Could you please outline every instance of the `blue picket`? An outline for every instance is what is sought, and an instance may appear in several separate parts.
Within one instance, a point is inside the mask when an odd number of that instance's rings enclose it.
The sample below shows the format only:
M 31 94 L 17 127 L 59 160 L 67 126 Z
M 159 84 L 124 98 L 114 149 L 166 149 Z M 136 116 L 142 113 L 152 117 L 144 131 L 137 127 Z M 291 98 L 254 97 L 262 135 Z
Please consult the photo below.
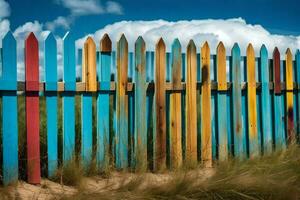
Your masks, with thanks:
M 68 163 L 74 158 L 75 152 L 75 97 L 74 97 L 76 89 L 75 68 L 75 40 L 72 33 L 68 32 L 63 39 L 63 66 L 64 64 L 63 73 L 63 79 L 64 83 L 65 91 L 62 95 L 63 107 L 63 159 L 64 163 Z
M 100 55 L 98 67 L 98 74 L 100 85 L 101 91 L 98 92 L 97 101 L 97 156 L 96 156 L 98 168 L 103 171 L 108 169 L 109 163 L 109 146 L 110 128 L 109 124 L 110 116 L 110 97 L 109 93 L 110 87 L 111 62 L 111 40 L 106 33 L 102 38 L 100 44 Z
M 47 141 L 48 163 L 48 177 L 52 177 L 57 169 L 58 161 L 58 153 L 57 122 L 57 64 L 57 60 L 56 56 L 57 52 L 56 40 L 51 32 L 47 37 L 44 44 L 45 48 L 44 53 L 45 61 L 44 59 L 45 71 L 45 93 L 46 101 L 47 123 Z
M 296 72 L 295 74 L 297 82 L 298 89 L 297 92 L 298 105 L 297 110 L 298 110 L 297 114 L 298 114 L 296 123 L 294 124 L 297 124 L 297 129 L 294 129 L 297 131 L 298 137 L 299 139 L 300 127 L 299 121 L 300 119 L 300 88 L 299 90 L 300 82 L 300 51 L 298 50 L 297 49 L 295 56 L 295 72 Z
M 7 185 L 17 181 L 18 179 L 18 138 L 17 97 L 17 68 L 16 41 L 10 31 L 4 37 L 2 41 L 2 76 L 0 84 L 1 90 L 6 90 L 1 92 L 2 98 L 2 135 L 3 169 L 3 184 Z

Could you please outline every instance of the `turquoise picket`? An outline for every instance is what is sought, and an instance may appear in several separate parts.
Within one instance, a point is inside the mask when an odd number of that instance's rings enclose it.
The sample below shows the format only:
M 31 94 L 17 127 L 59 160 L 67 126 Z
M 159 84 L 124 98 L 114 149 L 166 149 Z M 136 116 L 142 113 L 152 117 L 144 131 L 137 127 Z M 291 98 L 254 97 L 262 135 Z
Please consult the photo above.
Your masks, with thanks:
M 263 153 L 266 154 L 270 154 L 272 151 L 272 136 L 271 115 L 271 99 L 269 83 L 270 82 L 269 78 L 270 74 L 269 70 L 268 53 L 266 48 L 264 44 L 260 50 L 260 65 L 259 67 L 261 79 L 261 112 L 258 112 L 258 115 L 262 115 L 261 116 L 262 129 L 261 130 L 263 138 Z
M 135 168 L 138 170 L 143 170 L 143 171 L 147 169 L 147 146 L 146 113 L 146 64 L 145 43 L 142 37 L 139 37 L 136 42 L 135 45 L 135 87 L 134 96 L 135 100 L 134 104 L 135 108 L 134 121 L 134 152 Z
M 117 64 L 116 99 L 116 165 L 117 169 L 124 169 L 128 167 L 128 102 L 127 85 L 128 79 L 127 81 L 128 63 L 128 43 L 123 33 L 118 43 L 117 48 Z
M 234 154 L 236 157 L 240 158 L 244 158 L 246 154 L 246 151 L 244 147 L 244 143 L 242 119 L 242 103 L 241 82 L 241 62 L 240 49 L 237 43 L 235 43 L 232 49 L 231 56 L 232 56 L 231 61 L 231 66 L 232 88 L 232 105 L 233 118 L 232 116 L 233 122 L 233 128 L 232 126 L 233 132 Z
M 102 38 L 100 44 L 100 55 L 98 67 L 98 74 L 100 85 L 101 91 L 98 92 L 97 101 L 97 154 L 96 156 L 98 168 L 103 171 L 108 169 L 109 163 L 109 148 L 110 126 L 109 122 L 110 118 L 110 97 L 109 93 L 110 87 L 111 62 L 111 41 L 108 35 L 106 33 Z
M 63 160 L 65 164 L 72 161 L 73 157 L 75 154 L 75 93 L 76 89 L 75 68 L 75 41 L 72 33 L 68 32 L 63 39 L 63 79 L 65 91 L 62 95 L 63 107 Z
M 17 105 L 17 68 L 16 41 L 10 31 L 4 37 L 2 41 L 2 75 L 0 83 L 1 90 L 2 100 L 2 134 L 3 170 L 3 184 L 7 185 L 17 181 L 18 179 L 18 128 Z
M 45 92 L 46 102 L 47 124 L 47 141 L 48 163 L 48 176 L 51 177 L 55 174 L 58 164 L 58 137 L 57 132 L 58 134 L 57 119 L 57 62 L 57 49 L 56 40 L 51 32 L 47 37 L 44 44 L 44 49 L 45 81 Z
M 129 132 L 130 141 L 129 139 L 129 145 L 130 155 L 129 153 L 130 166 L 134 166 L 136 161 L 135 158 L 134 153 L 135 155 L 135 139 L 136 139 L 134 135 L 135 117 L 134 118 L 135 112 L 135 108 L 134 107 L 135 103 L 134 91 L 132 91 L 128 93 L 128 116 Z M 134 54 L 133 52 L 129 52 L 128 55 L 128 81 L 132 83 L 134 83 L 134 67 L 135 69 L 134 62 Z
M 297 114 L 298 114 L 296 123 L 295 123 L 297 127 L 296 128 L 295 130 L 297 131 L 296 133 L 298 134 L 298 138 L 299 138 L 300 128 L 300 121 L 299 123 L 300 119 L 300 87 L 299 89 L 300 83 L 300 51 L 298 50 L 297 49 L 295 56 L 295 72 L 296 72 L 295 74 L 297 82 L 296 82 L 298 87 L 297 92 L 297 97 L 298 101 L 297 103 L 298 105 L 297 110 L 298 110 Z

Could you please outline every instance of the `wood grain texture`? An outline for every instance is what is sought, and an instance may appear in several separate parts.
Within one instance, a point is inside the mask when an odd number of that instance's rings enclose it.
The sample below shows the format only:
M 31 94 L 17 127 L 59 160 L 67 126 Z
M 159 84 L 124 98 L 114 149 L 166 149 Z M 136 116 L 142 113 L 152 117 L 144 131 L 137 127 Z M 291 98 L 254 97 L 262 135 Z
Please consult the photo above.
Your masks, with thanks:
M 232 88 L 232 105 L 233 125 L 232 126 L 233 132 L 234 156 L 240 159 L 242 159 L 246 157 L 246 149 L 244 144 L 245 138 L 244 139 L 242 128 L 243 130 L 242 119 L 242 104 L 241 83 L 241 62 L 240 49 L 237 43 L 235 43 L 232 49 L 231 54 L 231 66 Z
M 117 45 L 117 73 L 116 108 L 116 120 L 117 125 L 116 140 L 116 168 L 121 169 L 127 168 L 128 164 L 128 95 L 126 94 L 127 90 L 127 85 L 128 79 L 127 81 L 128 63 L 128 43 L 123 33 Z
M 257 124 L 257 110 L 256 93 L 256 89 L 255 68 L 255 55 L 254 50 L 252 44 L 249 44 L 247 48 L 247 65 L 246 63 L 247 69 L 247 103 L 248 119 L 248 123 L 249 145 L 249 155 L 251 159 L 260 155 L 260 148 L 258 139 Z
M 187 51 L 186 58 L 187 56 L 186 79 L 186 134 L 186 163 L 192 165 L 196 164 L 197 162 L 197 98 L 196 100 L 197 92 L 197 63 L 196 46 L 192 39 L 190 41 L 187 47 Z
M 266 48 L 264 44 L 260 50 L 260 64 L 259 68 L 261 76 L 261 106 L 262 112 L 260 113 L 261 117 L 262 128 L 263 142 L 263 149 L 264 155 L 269 155 L 272 151 L 273 142 L 272 137 L 272 121 L 271 100 L 271 96 L 269 84 L 270 80 L 269 78 L 270 76 L 269 66 L 268 53 Z
M 217 115 L 218 139 L 218 150 L 219 160 L 222 161 L 226 160 L 228 157 L 228 150 L 227 117 L 227 108 L 226 110 L 227 104 L 227 93 L 226 66 L 226 50 L 222 42 L 220 42 L 217 48 L 217 73 L 216 71 L 218 85 L 217 102 Z
M 147 137 L 146 114 L 146 59 L 145 42 L 141 36 L 135 41 L 135 81 L 136 85 L 135 89 L 134 98 L 135 110 L 134 108 L 135 113 L 134 118 L 135 116 L 134 126 L 135 124 L 134 133 L 134 147 L 135 145 L 134 151 L 136 163 L 135 168 L 138 171 L 146 171 L 147 167 Z
M 178 39 L 174 39 L 172 46 L 172 66 L 171 70 L 173 91 L 170 95 L 170 123 L 169 121 L 170 129 L 170 163 L 171 168 L 179 168 L 182 164 L 182 147 L 181 143 L 182 141 L 181 106 L 181 92 L 175 91 L 181 86 L 181 78 L 182 72 L 181 67 L 182 63 L 181 50 L 181 45 Z
M 274 125 L 275 143 L 275 149 L 277 150 L 281 150 L 285 148 L 286 148 L 286 143 L 284 127 L 284 117 L 283 102 L 281 90 L 281 85 L 280 87 L 281 82 L 280 73 L 281 69 L 280 58 L 280 54 L 277 47 L 276 47 L 273 52 L 273 70 L 274 90 L 273 96 L 274 100 L 274 121 L 275 127 Z
M 211 116 L 211 89 L 210 68 L 210 50 L 209 46 L 207 42 L 205 42 L 205 43 L 201 49 L 201 71 L 202 76 L 201 95 L 201 118 L 202 122 L 201 123 L 201 156 L 204 166 L 208 167 L 212 167 L 212 137 Z
M 286 86 L 286 106 L 287 132 L 287 138 L 289 143 L 295 140 L 294 123 L 294 112 L 293 105 L 294 107 L 293 94 L 293 60 L 291 50 L 288 48 L 286 52 L 285 59 L 285 64 Z
M 82 82 L 84 82 L 86 86 L 86 88 L 85 86 L 86 91 L 93 92 L 97 91 L 97 84 L 96 75 L 97 77 L 96 68 L 96 47 L 95 43 L 91 37 L 88 37 L 85 42 L 84 45 L 84 50 L 82 62 Z
M 64 86 L 65 91 L 62 95 L 63 107 L 63 163 L 66 164 L 74 159 L 75 153 L 75 97 L 74 97 L 76 89 L 75 68 L 75 42 L 73 34 L 69 32 L 64 36 L 63 41 L 63 76 Z
M 3 185 L 6 186 L 17 181 L 18 179 L 18 123 L 17 94 L 17 52 L 16 41 L 11 32 L 8 32 L 4 37 L 2 41 L 2 53 L 1 51 L 2 59 L 2 76 L 0 80 L 0 85 L 4 86 L 4 88 L 0 88 L 7 91 L 1 91 L 2 101 L 2 150 L 1 148 L 2 156 L 2 165 L 3 163 L 2 170 L 3 174 L 2 174 Z
M 162 38 L 160 38 L 156 45 L 155 54 L 155 81 L 154 106 L 154 118 L 153 116 L 154 124 L 154 131 L 153 135 L 154 139 L 154 171 L 158 171 L 162 170 L 166 168 L 166 97 L 165 90 L 166 68 L 166 49 L 165 44 Z
M 47 37 L 44 44 L 45 48 L 44 52 L 45 64 L 45 84 L 46 90 L 45 94 L 46 100 L 47 125 L 47 141 L 48 163 L 48 176 L 50 177 L 54 176 L 58 166 L 58 137 L 57 114 L 58 116 L 57 109 L 57 91 L 56 93 L 57 87 L 57 50 L 56 41 L 53 34 L 51 32 Z
M 26 91 L 26 119 L 27 141 L 27 172 L 28 182 L 32 184 L 39 184 L 41 179 L 40 158 L 40 150 L 39 127 L 40 118 L 39 115 L 39 79 L 39 53 L 38 42 L 34 34 L 31 32 L 25 41 L 25 69 Z
M 110 128 L 109 121 L 111 116 L 110 113 L 110 96 L 109 91 L 98 92 L 97 103 L 97 155 L 96 160 L 97 158 L 98 169 L 104 171 L 108 169 L 109 165 L 109 154 Z M 100 56 L 98 68 L 100 68 L 98 71 L 99 82 L 107 88 L 107 90 L 110 85 L 111 65 L 111 40 L 106 33 L 102 38 L 100 42 Z

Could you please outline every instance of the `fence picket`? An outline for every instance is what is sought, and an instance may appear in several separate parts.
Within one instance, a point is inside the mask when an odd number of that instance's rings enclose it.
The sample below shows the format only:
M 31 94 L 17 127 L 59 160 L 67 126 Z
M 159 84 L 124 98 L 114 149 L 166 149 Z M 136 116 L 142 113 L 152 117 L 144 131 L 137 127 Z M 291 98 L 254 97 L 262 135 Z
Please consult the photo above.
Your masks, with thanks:
M 147 168 L 147 146 L 146 113 L 146 60 L 145 43 L 142 37 L 139 37 L 135 44 L 135 97 L 134 95 L 135 100 L 134 105 L 135 103 L 135 122 L 134 135 L 135 149 L 134 147 L 135 155 L 134 155 L 136 162 L 136 169 L 144 172 Z
M 98 75 L 101 89 L 102 88 L 106 90 L 98 92 L 97 103 L 97 160 L 98 168 L 104 171 L 108 169 L 109 163 L 109 148 L 110 128 L 109 121 L 111 116 L 109 111 L 110 105 L 110 97 L 109 92 L 110 88 L 111 60 L 111 41 L 108 35 L 106 33 L 102 38 L 100 42 L 100 54 L 99 65 L 98 65 L 100 73 Z
M 57 54 L 57 50 L 56 41 L 53 34 L 51 32 L 47 37 L 44 44 L 45 48 L 44 54 L 45 58 L 45 91 L 46 101 L 47 123 L 47 141 L 48 163 L 48 176 L 50 177 L 54 176 L 57 169 L 58 163 L 58 140 L 57 129 L 58 131 L 57 122 L 57 60 L 56 56 Z
M 232 88 L 232 105 L 233 119 L 233 125 L 232 129 L 233 129 L 234 156 L 235 156 L 241 159 L 245 158 L 246 153 L 245 142 L 245 137 L 244 137 L 242 129 L 243 129 L 242 124 L 242 108 L 241 75 L 241 62 L 240 49 L 237 43 L 235 43 L 232 49 L 231 56 L 231 66 Z
M 26 117 L 27 139 L 27 168 L 28 182 L 34 184 L 39 184 L 41 179 L 40 160 L 40 150 L 39 127 L 40 118 L 39 113 L 39 53 L 38 42 L 34 34 L 31 32 L 25 41 L 25 63 L 26 95 Z
M 253 47 L 251 43 L 250 43 L 247 48 L 247 100 L 248 122 L 249 145 L 249 152 L 250 158 L 257 157 L 260 153 L 260 146 L 258 141 L 257 122 L 257 111 L 256 94 L 256 90 L 255 69 L 255 56 Z
M 154 147 L 154 171 L 158 171 L 162 170 L 166 168 L 166 96 L 165 91 L 166 91 L 165 87 L 166 73 L 166 49 L 165 44 L 162 38 L 160 38 L 157 43 L 155 49 L 155 80 L 154 107 L 154 115 L 153 119 L 154 123 L 153 135 Z
M 182 64 L 181 49 L 181 45 L 178 39 L 174 39 L 172 46 L 172 67 L 171 71 L 172 77 L 172 88 L 173 90 L 170 95 L 170 123 L 169 121 L 170 129 L 170 160 L 171 168 L 179 168 L 182 164 L 182 147 L 181 143 L 182 141 L 181 106 L 181 92 L 179 89 L 181 85 L 181 79 L 182 69 L 181 71 Z
M 92 107 L 92 92 L 97 91 L 96 72 L 96 46 L 92 38 L 88 37 L 84 44 L 84 51 L 82 55 L 83 56 L 82 63 L 82 81 L 85 85 L 85 90 L 86 92 L 81 95 L 82 101 L 81 111 L 82 117 L 81 115 L 82 124 L 81 129 L 82 127 L 81 134 L 81 156 L 84 169 L 87 170 L 91 163 L 92 159 L 93 136 L 92 135 L 93 126 Z
M 295 67 L 296 71 L 295 69 L 297 84 L 297 87 L 298 89 L 296 93 L 298 101 L 298 106 L 297 104 L 298 111 L 297 109 L 298 113 L 296 114 L 298 114 L 297 119 L 298 117 L 297 122 L 297 129 L 295 130 L 298 135 L 297 137 L 299 138 L 300 128 L 300 121 L 299 123 L 300 117 L 300 87 L 299 89 L 300 83 L 300 51 L 298 50 L 297 49 L 295 56 Z
M 2 101 L 2 142 L 3 164 L 3 184 L 6 185 L 10 184 L 18 180 L 18 133 L 17 100 L 17 68 L 16 41 L 11 32 L 8 32 L 4 37 L 2 41 L 2 78 L 0 84 L 1 89 L 6 91 L 1 91 Z
M 210 68 L 210 50 L 209 46 L 207 42 L 205 42 L 201 49 L 201 71 L 202 76 L 201 95 L 201 121 L 202 119 L 201 126 L 201 157 L 203 162 L 205 166 L 209 167 L 212 166 L 212 140 L 211 113 L 211 89 Z
M 116 97 L 116 118 L 117 122 L 116 143 L 116 168 L 121 169 L 128 167 L 128 95 L 126 94 L 127 90 L 127 85 L 128 79 L 127 81 L 128 63 L 128 44 L 124 34 L 123 33 L 118 42 L 117 47 L 117 74 Z
M 72 33 L 68 32 L 63 39 L 63 79 L 65 86 L 65 91 L 62 95 L 63 107 L 63 161 L 65 165 L 71 161 L 75 158 L 75 93 L 76 89 L 75 70 L 75 41 Z
M 195 43 L 191 39 L 187 47 L 187 55 L 186 53 L 187 60 L 187 64 L 186 71 L 187 69 L 186 78 L 186 132 L 186 163 L 193 165 L 197 163 L 197 98 L 196 100 L 197 92 L 197 66 L 196 47 Z
M 260 50 L 260 64 L 259 68 L 261 76 L 261 106 L 262 110 L 261 115 L 263 141 L 263 151 L 265 155 L 270 154 L 272 151 L 272 136 L 271 115 L 271 100 L 269 83 L 270 81 L 269 79 L 270 75 L 269 68 L 268 53 L 266 48 L 263 44 Z
M 223 43 L 221 42 L 220 42 L 217 48 L 217 80 L 218 84 L 217 103 L 217 109 L 218 111 L 217 116 L 218 122 L 217 120 L 218 126 L 218 150 L 219 160 L 222 161 L 226 160 L 228 157 L 228 145 L 227 124 L 227 92 L 226 70 L 226 50 Z
M 295 137 L 294 128 L 294 114 L 293 103 L 294 105 L 293 98 L 293 63 L 291 50 L 288 48 L 286 52 L 285 68 L 286 82 L 286 114 L 285 114 L 287 121 L 287 138 L 289 142 L 294 141 Z

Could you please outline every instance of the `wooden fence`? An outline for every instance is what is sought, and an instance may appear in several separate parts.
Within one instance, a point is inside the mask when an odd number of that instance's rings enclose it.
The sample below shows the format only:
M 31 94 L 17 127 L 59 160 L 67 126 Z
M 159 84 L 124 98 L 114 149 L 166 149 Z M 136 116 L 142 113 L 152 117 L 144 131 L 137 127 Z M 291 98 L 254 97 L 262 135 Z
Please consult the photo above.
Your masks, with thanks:
M 237 43 L 231 50 L 231 56 L 226 56 L 225 46 L 220 42 L 215 56 L 210 54 L 210 48 L 207 42 L 197 51 L 197 46 L 191 39 L 184 54 L 179 40 L 175 38 L 170 52 L 166 52 L 166 47 L 162 37 L 156 44 L 155 52 L 146 52 L 146 45 L 142 37 L 137 38 L 134 52 L 128 52 L 128 42 L 123 34 L 118 41 L 116 52 L 112 51 L 112 42 L 106 33 L 100 41 L 100 51 L 96 50 L 95 42 L 89 37 L 84 44 L 82 55 L 82 81 L 76 82 L 75 68 L 77 60 L 75 54 L 75 40 L 70 32 L 63 38 L 63 82 L 57 82 L 57 52 L 56 41 L 51 32 L 44 42 L 44 53 L 45 82 L 39 83 L 39 43 L 32 32 L 25 41 L 25 82 L 17 82 L 17 65 L 16 42 L 10 31 L 3 39 L 1 52 L 2 76 L 0 83 L 0 90 L 2 98 L 2 178 L 4 186 L 18 179 L 18 131 L 18 91 L 24 91 L 26 106 L 25 117 L 27 141 L 27 178 L 29 183 L 40 183 L 41 175 L 40 144 L 40 126 L 39 101 L 42 95 L 46 98 L 47 148 L 47 176 L 52 177 L 58 168 L 58 99 L 62 98 L 63 137 L 62 160 L 60 165 L 65 165 L 75 157 L 76 136 L 80 135 L 80 161 L 86 171 L 94 159 L 99 171 L 107 169 L 111 164 L 117 169 L 147 170 L 158 171 L 168 168 L 172 169 L 201 162 L 206 166 L 211 167 L 214 160 L 225 160 L 232 155 L 240 159 L 251 158 L 283 149 L 296 138 L 299 128 L 297 123 L 300 118 L 300 54 L 298 50 L 294 61 L 290 49 L 286 51 L 285 60 L 280 60 L 280 53 L 276 47 L 270 60 L 265 46 L 261 46 L 260 55 L 257 59 L 250 43 L 247 49 L 246 56 L 242 56 Z M 81 95 L 81 134 L 75 134 L 75 95 Z M 96 120 L 92 117 L 95 108 Z M 97 100 L 93 106 L 93 98 Z

